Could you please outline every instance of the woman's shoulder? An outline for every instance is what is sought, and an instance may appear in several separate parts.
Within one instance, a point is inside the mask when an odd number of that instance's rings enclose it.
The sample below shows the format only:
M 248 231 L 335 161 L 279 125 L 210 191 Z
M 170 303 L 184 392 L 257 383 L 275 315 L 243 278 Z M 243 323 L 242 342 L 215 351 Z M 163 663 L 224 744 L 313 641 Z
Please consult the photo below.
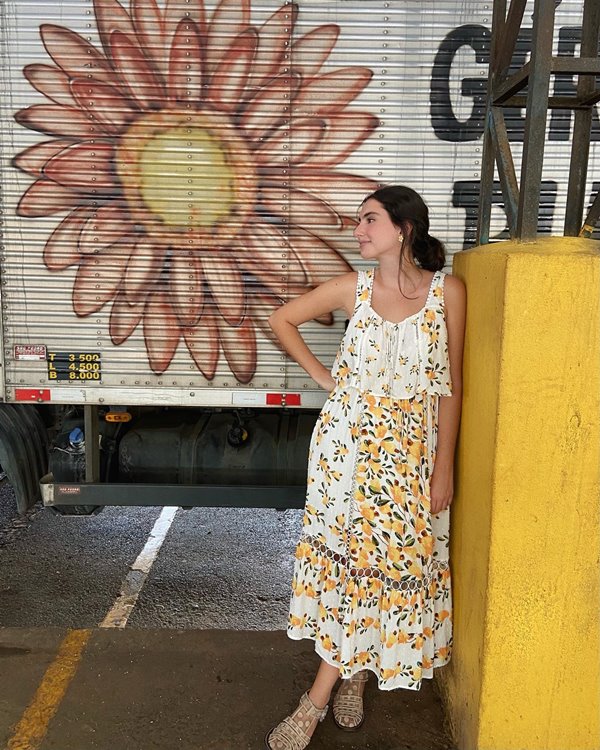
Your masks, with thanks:
M 446 292 L 455 295 L 462 295 L 466 294 L 466 289 L 463 281 L 458 277 L 446 272 L 441 272 L 443 276 L 444 284 Z
M 443 276 L 444 296 L 445 307 L 464 307 L 466 299 L 466 288 L 464 282 L 459 278 L 445 272 Z

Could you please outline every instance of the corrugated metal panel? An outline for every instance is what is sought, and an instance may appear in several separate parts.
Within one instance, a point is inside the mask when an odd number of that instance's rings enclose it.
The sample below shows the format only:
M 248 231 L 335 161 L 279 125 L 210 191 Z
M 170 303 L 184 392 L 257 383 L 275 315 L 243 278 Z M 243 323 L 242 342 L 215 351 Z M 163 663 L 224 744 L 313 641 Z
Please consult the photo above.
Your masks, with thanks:
M 2 3 L 2 209 L 3 213 L 2 302 L 8 399 L 14 386 L 61 386 L 63 400 L 189 403 L 219 403 L 252 401 L 251 390 L 315 391 L 314 384 L 269 340 L 266 319 L 277 303 L 361 262 L 352 235 L 352 219 L 363 196 L 378 183 L 403 182 L 422 192 L 430 206 L 433 231 L 454 253 L 473 241 L 476 221 L 484 94 L 492 3 L 488 1 L 346 0 L 290 3 L 230 1 L 204 7 L 199 0 L 158 3 L 136 0 L 126 7 L 112 0 L 67 0 L 49 5 L 21 0 Z M 546 229 L 561 232 L 568 168 L 568 115 L 555 112 L 549 122 L 542 210 Z M 29 349 L 14 350 L 23 345 L 45 346 L 48 353 L 76 354 L 73 361 L 55 360 L 58 379 L 83 353 L 100 354 L 101 383 L 93 380 L 98 370 L 75 368 L 72 382 L 49 378 L 48 364 Z M 582 3 L 564 0 L 557 9 L 556 49 L 561 55 L 575 52 Z M 308 324 L 305 333 L 316 355 L 331 363 L 344 327 L 339 315 L 334 325 Z M 522 114 L 516 112 L 509 125 L 518 159 Z M 506 221 L 499 205 L 494 212 L 494 232 L 501 237 Z M 595 126 L 590 183 L 597 162 Z M 561 93 L 572 84 L 563 78 L 554 83 Z M 518 49 L 527 54 L 527 28 Z

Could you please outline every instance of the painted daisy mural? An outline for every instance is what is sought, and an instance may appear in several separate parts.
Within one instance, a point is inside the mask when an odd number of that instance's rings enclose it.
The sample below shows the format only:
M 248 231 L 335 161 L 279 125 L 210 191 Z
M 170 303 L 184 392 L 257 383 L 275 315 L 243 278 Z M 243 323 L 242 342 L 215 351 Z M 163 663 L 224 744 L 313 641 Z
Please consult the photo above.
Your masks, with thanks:
M 45 24 L 39 29 L 50 63 L 26 65 L 23 75 L 48 102 L 35 104 L 15 114 L 18 123 L 41 134 L 42 140 L 16 156 L 14 165 L 35 179 L 20 199 L 18 214 L 31 218 L 57 215 L 57 225 L 46 241 L 43 261 L 50 272 L 76 267 L 71 300 L 75 314 L 85 318 L 110 304 L 110 333 L 113 344 L 120 345 L 141 325 L 151 370 L 160 374 L 168 368 L 182 340 L 204 378 L 213 379 L 221 355 L 239 382 L 250 382 L 257 367 L 257 335 L 269 335 L 265 318 L 284 300 L 309 289 L 327 277 L 349 269 L 336 241 L 353 223 L 351 204 L 375 186 L 371 180 L 344 171 L 341 165 L 377 128 L 377 118 L 357 108 L 355 100 L 371 79 L 371 70 L 358 67 L 324 68 L 340 34 L 337 25 L 325 24 L 296 35 L 297 5 L 283 4 L 262 25 L 252 24 L 250 0 L 223 0 L 209 13 L 200 0 L 171 0 L 160 6 L 153 0 L 132 0 L 129 10 L 115 0 L 94 0 L 94 14 L 101 45 L 96 46 L 67 27 Z

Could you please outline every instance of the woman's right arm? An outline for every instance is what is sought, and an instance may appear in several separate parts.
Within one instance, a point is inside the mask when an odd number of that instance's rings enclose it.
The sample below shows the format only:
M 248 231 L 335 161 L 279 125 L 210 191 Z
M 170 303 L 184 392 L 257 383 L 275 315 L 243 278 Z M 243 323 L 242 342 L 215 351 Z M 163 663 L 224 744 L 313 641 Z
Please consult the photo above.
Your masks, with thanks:
M 327 313 L 342 309 L 350 316 L 353 310 L 357 278 L 356 271 L 332 279 L 277 309 L 269 318 L 269 324 L 288 354 L 325 390 L 331 391 L 335 384 L 330 372 L 309 349 L 298 329 L 300 325 Z

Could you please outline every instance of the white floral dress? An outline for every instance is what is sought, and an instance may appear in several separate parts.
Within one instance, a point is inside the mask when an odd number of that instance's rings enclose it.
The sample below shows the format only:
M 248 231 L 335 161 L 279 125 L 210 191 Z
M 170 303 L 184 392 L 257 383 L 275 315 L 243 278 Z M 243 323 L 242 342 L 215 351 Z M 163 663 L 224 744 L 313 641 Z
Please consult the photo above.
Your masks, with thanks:
M 439 397 L 451 395 L 444 302 L 444 273 L 435 272 L 424 308 L 397 324 L 382 319 L 370 306 L 374 271 L 360 271 L 358 277 L 355 308 L 332 370 L 336 385 L 323 408 L 313 433 L 309 457 L 307 497 L 302 537 L 297 545 L 288 630 L 291 639 L 314 639 L 317 653 L 328 663 L 339 667 L 343 679 L 365 668 L 377 674 L 380 689 L 419 688 L 422 680 L 449 660 L 452 634 L 450 573 L 448 562 L 448 509 L 434 516 L 430 512 L 429 485 L 435 455 Z

